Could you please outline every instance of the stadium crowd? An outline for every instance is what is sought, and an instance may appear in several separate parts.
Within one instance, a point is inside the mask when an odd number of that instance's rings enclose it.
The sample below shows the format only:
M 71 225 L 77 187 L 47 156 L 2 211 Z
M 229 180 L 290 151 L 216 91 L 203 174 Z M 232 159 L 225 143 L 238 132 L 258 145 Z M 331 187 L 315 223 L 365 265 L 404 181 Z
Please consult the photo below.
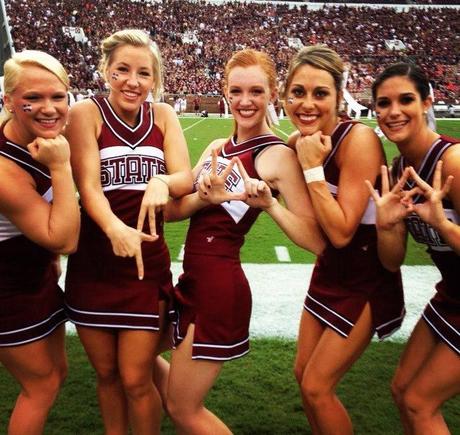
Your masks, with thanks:
M 200 2 L 166 0 L 158 3 L 123 1 L 119 2 L 88 0 L 83 3 L 77 0 L 43 1 L 38 3 L 26 0 L 7 0 L 6 9 L 16 50 L 31 49 L 44 49 L 57 57 L 69 68 L 74 88 L 103 90 L 103 83 L 97 72 L 98 56 L 98 41 L 114 30 L 125 27 L 145 28 L 159 45 L 164 57 L 166 71 L 165 90 L 170 93 L 181 94 L 193 93 L 208 94 L 220 94 L 223 63 L 235 50 L 247 47 L 265 50 L 274 55 L 281 78 L 285 76 L 287 61 L 300 44 L 324 43 L 336 49 L 351 65 L 348 88 L 356 95 L 368 89 L 371 79 L 386 65 L 404 57 L 415 61 L 428 72 L 434 83 L 437 100 L 453 101 L 460 88 L 458 64 L 460 56 L 458 33 L 460 10 L 447 8 L 410 9 L 406 12 L 399 12 L 391 8 L 376 9 L 367 7 L 325 7 L 315 11 L 306 6 L 290 7 L 285 4 L 228 3 L 222 5 Z M 85 39 L 77 43 L 69 33 L 64 33 L 63 26 L 83 29 Z M 386 46 L 385 40 L 400 40 L 406 48 L 399 52 Z

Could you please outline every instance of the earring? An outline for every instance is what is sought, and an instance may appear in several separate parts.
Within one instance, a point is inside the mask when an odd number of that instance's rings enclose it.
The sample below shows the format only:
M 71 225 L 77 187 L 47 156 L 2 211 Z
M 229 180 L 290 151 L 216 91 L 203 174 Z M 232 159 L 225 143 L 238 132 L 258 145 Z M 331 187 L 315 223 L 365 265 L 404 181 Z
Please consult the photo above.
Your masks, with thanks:
M 428 111 L 426 110 L 422 113 L 426 116 L 428 113 Z
M 14 109 L 10 108 L 11 107 L 6 107 L 6 110 L 10 113 L 14 113 Z

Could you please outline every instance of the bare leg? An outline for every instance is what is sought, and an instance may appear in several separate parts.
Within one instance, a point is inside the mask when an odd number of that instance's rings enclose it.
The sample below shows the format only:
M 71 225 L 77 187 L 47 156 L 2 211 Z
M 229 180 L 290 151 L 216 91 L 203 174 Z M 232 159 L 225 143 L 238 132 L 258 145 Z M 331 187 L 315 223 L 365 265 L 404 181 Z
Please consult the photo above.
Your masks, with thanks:
M 297 351 L 294 369 L 294 373 L 300 388 L 301 386 L 305 369 L 325 328 L 314 316 L 304 309 L 303 308 L 301 317 L 297 347 Z M 315 420 L 314 415 L 307 403 L 305 402 L 303 393 L 301 394 L 305 412 L 313 434 L 320 434 L 319 428 Z
M 65 332 L 64 325 L 60 325 L 55 331 L 43 339 L 27 344 L 19 346 L 0 348 L 0 360 L 7 369 L 21 385 L 21 390 L 9 421 L 8 435 L 38 435 L 43 433 L 48 414 L 57 396 L 59 389 L 65 378 L 67 371 L 67 366 L 65 352 Z
M 226 435 L 231 433 L 228 427 L 216 416 L 204 407 L 204 401 L 208 392 L 215 382 L 224 363 L 204 360 L 192 360 L 192 349 L 194 330 L 194 325 L 190 325 L 186 336 L 183 341 L 173 353 L 172 358 L 168 394 L 168 410 L 179 434 L 212 435 Z
M 451 434 L 440 411 L 441 405 L 450 398 L 460 393 L 460 357 L 443 342 L 438 342 L 432 350 L 428 359 L 424 359 L 423 365 L 417 372 L 406 389 L 402 402 L 409 427 L 408 433 L 419 435 L 446 435 Z M 423 325 L 419 331 L 425 328 L 430 333 L 429 328 L 422 319 Z
M 128 422 L 126 398 L 123 389 L 118 368 L 117 354 L 118 350 L 118 332 L 115 330 L 77 326 L 77 330 L 81 341 L 85 349 L 89 359 L 97 374 L 97 391 L 98 399 L 106 435 L 125 435 L 128 431 Z
M 407 388 L 428 359 L 435 348 L 436 344 L 435 338 L 427 326 L 424 320 L 420 319 L 414 329 L 402 354 L 393 378 L 391 387 L 393 398 L 399 410 L 402 424 L 406 434 L 412 433 L 408 413 L 403 401 Z
M 372 336 L 371 315 L 369 304 L 366 305 L 348 338 L 344 338 L 328 327 L 322 335 L 304 371 L 301 387 L 305 405 L 309 408 L 321 435 L 348 435 L 353 433 L 352 423 L 346 410 L 336 395 L 335 390 L 337 384 L 363 352 L 367 346 Z
M 160 337 L 159 333 L 154 333 L 149 331 L 135 330 L 119 330 L 118 355 L 118 363 L 120 374 L 128 405 L 129 417 L 132 429 L 135 435 L 159 434 L 162 414 L 162 407 L 161 398 L 153 383 L 152 377 L 153 367 L 152 355 L 156 352 Z

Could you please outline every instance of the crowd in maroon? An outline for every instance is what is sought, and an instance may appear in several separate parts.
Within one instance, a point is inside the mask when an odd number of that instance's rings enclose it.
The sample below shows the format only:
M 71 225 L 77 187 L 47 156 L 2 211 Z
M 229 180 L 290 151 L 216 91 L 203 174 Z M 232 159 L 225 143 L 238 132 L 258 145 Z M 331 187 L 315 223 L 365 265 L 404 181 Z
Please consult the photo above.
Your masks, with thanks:
M 460 9 L 444 8 L 411 8 L 404 13 L 391 8 L 348 7 L 344 6 L 334 7 L 326 6 L 318 10 L 309 9 L 305 2 L 294 9 L 285 4 L 228 3 L 219 5 L 202 2 L 164 0 L 160 3 L 101 0 L 66 0 L 33 2 L 29 0 L 7 0 L 6 9 L 16 50 L 42 49 L 57 57 L 69 69 L 74 89 L 103 90 L 103 83 L 96 72 L 98 61 L 98 42 L 117 29 L 130 27 L 146 29 L 159 46 L 165 60 L 165 90 L 170 93 L 186 94 L 190 93 L 211 94 L 220 93 L 224 62 L 236 50 L 247 47 L 265 50 L 275 58 L 280 76 L 284 77 L 288 60 L 297 49 L 289 44 L 290 38 L 299 38 L 303 44 L 324 43 L 333 48 L 351 64 L 348 87 L 352 93 L 360 93 L 367 90 L 373 78 L 387 65 L 402 59 L 411 59 L 421 66 L 435 82 L 435 100 L 454 101 L 460 90 L 460 52 L 457 38 Z M 63 26 L 82 27 L 87 41 L 79 44 L 61 31 Z M 406 47 L 405 51 L 395 52 L 385 46 L 385 40 L 399 39 Z M 190 42 L 184 42 L 183 35 L 188 34 Z

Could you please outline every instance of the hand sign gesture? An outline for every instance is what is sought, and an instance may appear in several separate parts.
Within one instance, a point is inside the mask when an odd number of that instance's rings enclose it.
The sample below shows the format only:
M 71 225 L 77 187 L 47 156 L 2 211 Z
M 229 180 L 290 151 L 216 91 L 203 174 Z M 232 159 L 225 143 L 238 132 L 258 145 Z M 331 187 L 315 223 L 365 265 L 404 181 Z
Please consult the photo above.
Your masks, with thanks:
M 272 195 L 270 187 L 266 183 L 265 181 L 258 179 L 249 177 L 241 161 L 238 158 L 237 163 L 239 170 L 244 182 L 247 198 L 245 201 L 247 205 L 256 208 L 260 208 L 265 210 L 269 208 L 274 205 L 277 201 Z
M 144 222 L 148 214 L 149 227 L 151 235 L 157 238 L 156 225 L 156 214 L 163 210 L 169 198 L 169 187 L 166 175 L 155 175 L 150 180 L 145 191 L 142 201 L 137 224 L 137 231 L 143 231 Z
M 152 242 L 158 239 L 158 236 L 149 235 L 128 226 L 121 221 L 107 234 L 111 242 L 113 251 L 115 255 L 123 257 L 135 257 L 138 273 L 138 278 L 141 280 L 144 276 L 144 269 L 141 246 L 142 242 Z
M 297 139 L 296 146 L 297 157 L 301 165 L 304 170 L 319 166 L 321 166 L 331 151 L 332 147 L 331 142 L 331 136 L 323 135 L 321 131 L 319 131 L 309 136 L 301 136 Z
M 375 202 L 377 214 L 377 220 L 376 224 L 378 228 L 385 230 L 390 230 L 397 224 L 402 221 L 405 217 L 411 213 L 408 203 L 402 201 L 403 195 L 402 189 L 409 176 L 409 171 L 407 167 L 406 169 L 401 177 L 391 190 L 389 187 L 389 179 L 388 168 L 382 164 L 381 169 L 381 175 L 382 191 L 380 196 L 368 179 L 365 182 L 371 195 Z
M 442 203 L 442 201 L 448 193 L 452 184 L 453 176 L 448 176 L 443 186 L 442 183 L 442 167 L 443 163 L 440 159 L 437 164 L 433 178 L 433 186 L 431 186 L 419 177 L 413 167 L 408 167 L 410 176 L 416 182 L 416 187 L 406 194 L 404 201 L 408 201 L 407 206 L 409 210 L 414 212 L 425 222 L 435 228 L 439 226 L 446 218 Z M 423 195 L 426 199 L 424 203 L 416 204 L 412 204 L 412 198 L 419 194 Z
M 232 172 L 234 165 L 240 159 L 233 158 L 224 170 L 219 175 L 217 169 L 217 164 L 218 160 L 217 155 L 217 151 L 213 148 L 211 156 L 211 172 L 209 173 L 204 172 L 200 175 L 198 192 L 201 199 L 212 204 L 220 204 L 226 201 L 237 200 L 246 200 L 246 192 L 231 192 L 226 189 L 226 184 L 227 178 Z

